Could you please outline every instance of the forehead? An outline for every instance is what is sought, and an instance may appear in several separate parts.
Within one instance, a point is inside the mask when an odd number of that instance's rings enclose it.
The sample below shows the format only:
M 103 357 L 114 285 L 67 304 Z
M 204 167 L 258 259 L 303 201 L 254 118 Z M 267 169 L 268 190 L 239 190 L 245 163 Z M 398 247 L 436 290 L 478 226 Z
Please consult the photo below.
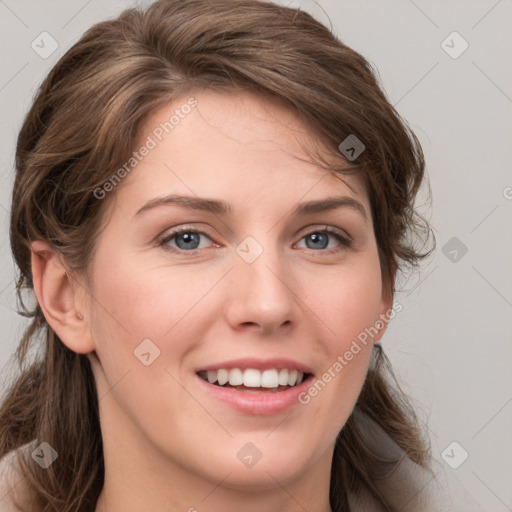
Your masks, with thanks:
M 263 207 L 342 194 L 356 197 L 369 208 L 362 178 L 356 174 L 340 176 L 320 167 L 310 160 L 303 146 L 321 148 L 323 142 L 319 133 L 304 123 L 291 109 L 278 99 L 247 91 L 232 93 L 201 90 L 177 98 L 152 113 L 141 126 L 135 150 L 150 146 L 116 191 L 125 204 L 141 202 L 163 194 L 176 192 L 208 197 L 229 198 L 229 203 L 238 202 Z

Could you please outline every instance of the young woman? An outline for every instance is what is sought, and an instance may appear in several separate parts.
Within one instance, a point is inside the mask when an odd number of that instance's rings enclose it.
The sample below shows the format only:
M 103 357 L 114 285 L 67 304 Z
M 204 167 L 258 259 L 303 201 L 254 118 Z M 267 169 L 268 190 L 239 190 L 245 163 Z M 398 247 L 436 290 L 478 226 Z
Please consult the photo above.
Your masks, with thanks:
M 0 412 L 0 453 L 4 475 L 0 509 L 18 506 L 23 510 L 121 512 L 132 510 L 179 511 L 415 511 L 428 509 L 429 449 L 412 409 L 393 378 L 379 341 L 402 304 L 392 302 L 398 272 L 415 266 L 430 253 L 416 250 L 417 236 L 430 234 L 430 228 L 414 209 L 414 198 L 424 178 L 424 161 L 419 142 L 385 97 L 367 61 L 305 12 L 254 0 L 161 0 L 144 9 L 128 9 L 116 19 L 94 25 L 57 63 L 42 85 L 19 134 L 11 222 L 12 251 L 20 271 L 18 292 L 33 292 L 38 301 L 17 352 L 22 369 L 5 396 Z M 38 348 L 38 358 L 29 359 L 29 348 Z

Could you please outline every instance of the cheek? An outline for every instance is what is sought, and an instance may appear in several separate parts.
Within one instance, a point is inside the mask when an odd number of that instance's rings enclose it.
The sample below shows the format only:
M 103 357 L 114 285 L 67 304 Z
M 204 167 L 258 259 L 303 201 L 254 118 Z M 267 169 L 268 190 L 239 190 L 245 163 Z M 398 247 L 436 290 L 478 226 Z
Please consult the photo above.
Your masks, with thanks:
M 317 304 L 315 311 L 328 328 L 323 332 L 328 332 L 320 349 L 324 352 L 324 364 L 322 373 L 317 375 L 317 379 L 302 398 L 304 404 L 312 410 L 311 416 L 324 420 L 319 422 L 324 429 L 327 423 L 334 438 L 351 413 L 366 377 L 373 347 L 373 338 L 376 334 L 374 327 L 380 315 L 382 290 L 380 268 L 378 262 L 375 258 L 360 259 L 357 264 L 340 270 L 323 281 L 324 294 L 310 294 L 308 301 L 312 304 Z
M 309 298 L 314 308 L 319 308 L 313 304 L 320 305 L 321 319 L 325 314 L 325 322 L 330 329 L 332 335 L 329 339 L 337 350 L 341 350 L 362 332 L 375 324 L 379 317 L 382 306 L 382 289 L 380 268 L 378 262 L 372 257 L 366 257 L 352 265 L 348 265 L 324 279 L 323 294 L 318 288 L 316 293 Z
M 213 288 L 218 281 L 218 276 L 213 272 L 203 272 L 200 276 L 193 266 L 180 265 L 150 268 L 139 265 L 135 261 L 120 261 L 103 266 L 99 265 L 95 278 L 95 295 L 102 307 L 98 308 L 101 316 L 99 320 L 119 331 L 129 332 L 134 340 L 147 338 L 161 340 L 169 336 L 174 339 L 173 343 L 181 341 L 172 333 L 180 332 L 184 337 L 191 317 L 197 318 L 198 313 L 207 301 L 202 301 L 206 293 Z
M 96 372 L 99 394 L 108 397 L 109 408 L 119 407 L 144 429 L 144 418 L 153 419 L 169 408 L 169 400 L 175 405 L 168 414 L 183 414 L 190 406 L 177 381 L 181 381 L 187 369 L 179 366 L 189 351 L 194 349 L 198 341 L 198 320 L 204 315 L 200 299 L 219 280 L 210 274 L 208 280 L 196 280 L 184 266 L 173 268 L 143 268 L 135 261 L 98 259 L 93 278 L 94 293 L 92 323 L 92 332 L 101 366 Z M 145 366 L 142 353 L 149 353 L 151 363 Z M 171 422 L 176 422 L 178 418 L 173 416 Z

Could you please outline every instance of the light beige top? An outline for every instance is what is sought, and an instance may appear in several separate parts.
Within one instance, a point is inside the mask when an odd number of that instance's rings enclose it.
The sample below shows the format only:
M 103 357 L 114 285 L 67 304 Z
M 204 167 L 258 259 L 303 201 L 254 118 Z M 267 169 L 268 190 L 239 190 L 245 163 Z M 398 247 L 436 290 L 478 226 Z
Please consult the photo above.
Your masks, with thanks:
M 35 447 L 34 442 L 24 445 L 17 449 L 12 451 L 0 459 L 0 512 L 30 512 L 30 505 L 29 494 L 26 485 L 24 485 L 24 479 L 17 465 L 17 459 L 18 451 L 22 451 L 30 453 Z

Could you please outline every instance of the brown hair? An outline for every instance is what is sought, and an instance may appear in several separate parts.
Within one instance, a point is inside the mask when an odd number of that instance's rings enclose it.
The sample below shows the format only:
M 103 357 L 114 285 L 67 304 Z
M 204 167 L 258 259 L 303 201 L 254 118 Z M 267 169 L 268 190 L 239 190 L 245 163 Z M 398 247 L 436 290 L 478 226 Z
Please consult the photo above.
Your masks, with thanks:
M 421 253 L 415 246 L 416 240 L 434 238 L 429 225 L 414 208 L 414 200 L 424 178 L 424 158 L 418 140 L 386 98 L 369 63 L 306 12 L 256 0 L 160 0 L 145 9 L 126 9 L 117 19 L 101 22 L 89 29 L 52 69 L 39 90 L 19 134 L 16 152 L 16 176 L 13 194 L 10 234 L 13 254 L 20 271 L 17 287 L 22 313 L 32 319 L 15 354 L 21 371 L 6 392 L 0 411 L 0 456 L 32 440 L 47 441 L 60 455 L 46 471 L 39 471 L 29 456 L 20 463 L 39 511 L 93 511 L 103 484 L 104 466 L 96 387 L 87 356 L 69 350 L 49 326 L 38 304 L 31 311 L 23 305 L 22 293 L 32 291 L 30 242 L 43 239 L 58 250 L 71 270 L 85 273 L 93 256 L 105 209 L 116 192 L 99 202 L 94 194 L 131 155 L 142 123 L 151 112 L 183 94 L 206 88 L 228 92 L 249 89 L 279 98 L 322 137 L 322 153 L 314 157 L 340 176 L 348 172 L 361 173 L 369 195 L 385 290 L 393 296 L 398 269 L 417 266 L 434 249 Z M 333 511 L 349 510 L 349 496 L 366 490 L 385 511 L 394 510 L 377 484 L 401 462 L 395 458 L 386 458 L 369 446 L 357 419 L 358 412 L 372 419 L 403 451 L 404 456 L 427 469 L 429 461 L 428 445 L 411 406 L 397 384 L 380 344 L 376 344 L 368 374 L 354 411 L 338 436 L 333 458 L 330 498 Z M 337 147 L 348 135 L 354 135 L 366 145 L 362 155 L 350 162 Z M 29 352 L 34 346 L 37 356 L 30 362 Z

